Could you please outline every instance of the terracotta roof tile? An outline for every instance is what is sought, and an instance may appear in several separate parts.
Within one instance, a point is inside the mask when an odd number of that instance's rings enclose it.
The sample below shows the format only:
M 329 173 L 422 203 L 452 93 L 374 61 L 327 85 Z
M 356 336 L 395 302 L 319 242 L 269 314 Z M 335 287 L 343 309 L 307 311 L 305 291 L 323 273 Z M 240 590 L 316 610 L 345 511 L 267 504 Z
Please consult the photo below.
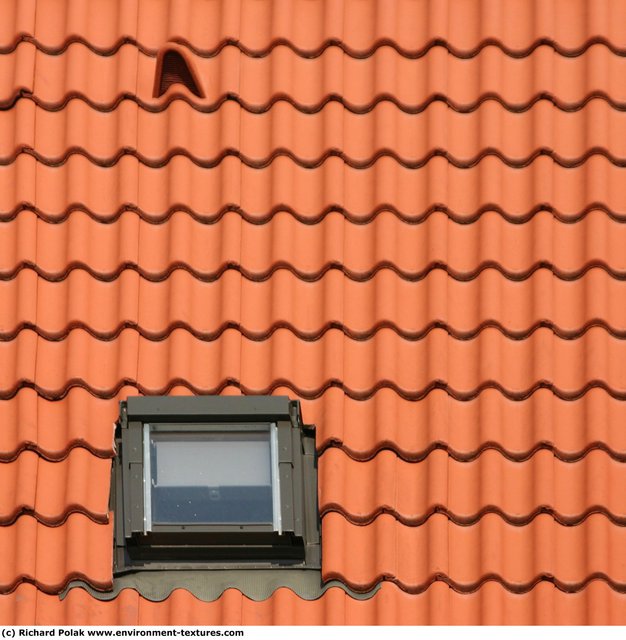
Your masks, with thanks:
M 548 580 L 564 591 L 576 591 L 596 578 L 604 580 L 620 593 L 626 590 L 624 563 L 626 528 L 614 525 L 604 514 L 592 514 L 578 526 L 565 526 L 557 523 L 550 515 L 540 514 L 525 526 L 512 525 L 496 514 L 486 514 L 473 526 L 463 526 L 451 522 L 445 514 L 434 513 L 422 526 L 406 526 L 389 514 L 381 514 L 368 526 L 354 525 L 338 513 L 329 513 L 322 520 L 322 536 L 333 542 L 326 545 L 322 563 L 324 579 L 340 578 L 357 590 L 367 591 L 380 580 L 390 580 L 408 592 L 420 593 L 436 580 L 442 580 L 459 592 L 471 592 L 485 582 L 495 580 L 511 590 L 522 592 L 530 591 L 540 580 Z
M 625 484 L 626 465 L 608 458 L 605 452 L 595 450 L 576 462 L 557 460 L 550 451 L 541 450 L 525 462 L 512 461 L 490 449 L 471 462 L 453 460 L 445 451 L 436 450 L 420 463 L 405 462 L 392 451 L 382 451 L 367 463 L 355 461 L 335 447 L 324 452 L 319 464 L 320 507 L 321 513 L 338 512 L 355 524 L 370 524 L 380 513 L 390 513 L 401 523 L 411 526 L 423 525 L 435 513 L 444 513 L 453 523 L 461 525 L 475 524 L 488 513 L 497 513 L 510 524 L 525 525 L 543 513 L 548 513 L 561 524 L 579 524 L 593 513 L 605 513 L 613 523 L 626 525 L 626 500 L 620 488 Z
M 443 390 L 435 389 L 418 403 L 399 397 L 393 390 L 383 388 L 365 402 L 350 398 L 338 388 L 330 388 L 319 399 L 303 401 L 305 419 L 320 425 L 318 441 L 322 447 L 339 445 L 355 459 L 366 460 L 382 449 L 390 449 L 406 460 L 421 460 L 433 449 L 444 448 L 456 459 L 469 461 L 477 458 L 485 449 L 496 449 L 510 458 L 521 461 L 530 457 L 535 450 L 547 448 L 560 459 L 575 461 L 592 449 L 601 448 L 610 452 L 612 457 L 624 462 L 626 458 L 626 439 L 621 425 L 626 405 L 599 388 L 591 389 L 577 400 L 562 400 L 546 389 L 540 389 L 524 401 L 512 401 L 494 389 L 486 389 L 473 400 L 459 401 L 451 397 Z M 288 389 L 278 387 L 275 393 L 286 393 Z
M 285 267 L 266 274 L 243 274 L 225 266 L 204 281 L 188 271 L 186 264 L 173 262 L 165 271 L 147 274 L 150 281 L 126 265 L 108 273 L 121 273 L 114 279 L 94 277 L 73 262 L 61 272 L 48 272 L 41 278 L 30 268 L 22 269 L 10 279 L 0 282 L 0 304 L 1 336 L 6 340 L 16 337 L 22 328 L 34 328 L 42 338 L 57 340 L 67 337 L 72 329 L 81 328 L 97 338 L 111 340 L 127 327 L 137 328 L 143 337 L 163 338 L 182 327 L 204 342 L 215 339 L 228 328 L 238 328 L 248 339 L 261 340 L 284 327 L 301 339 L 313 340 L 336 328 L 352 339 L 370 339 L 384 328 L 390 328 L 403 338 L 412 341 L 423 339 L 432 330 L 444 328 L 454 339 L 475 339 L 486 326 L 494 327 L 508 338 L 523 339 L 546 326 L 561 338 L 579 338 L 594 327 L 605 327 L 614 337 L 626 337 L 626 311 L 619 302 L 626 293 L 626 281 L 613 278 L 601 268 L 592 268 L 580 278 L 569 281 L 555 279 L 550 271 L 541 269 L 525 280 L 514 282 L 491 268 L 464 282 L 451 278 L 441 269 L 431 271 L 421 281 L 404 280 L 388 268 L 381 268 L 368 280 L 356 281 L 334 268 L 310 282 Z
M 50 462 L 39 456 L 36 452 L 26 451 L 20 454 L 13 463 L 0 465 L 0 484 L 2 491 L 0 498 L 0 525 L 10 524 L 23 514 L 30 514 L 44 524 L 57 525 L 65 521 L 72 512 L 81 512 L 100 522 L 108 522 L 108 485 L 111 468 L 110 460 L 96 457 L 85 449 L 78 448 L 71 451 L 62 462 Z
M 537 155 L 547 155 L 563 166 L 579 165 L 590 155 L 606 154 L 622 167 L 626 162 L 624 135 L 626 128 L 626 113 L 612 109 L 606 101 L 594 100 L 578 111 L 564 112 L 545 100 L 520 113 L 511 112 L 495 101 L 486 101 L 471 113 L 459 113 L 436 101 L 419 114 L 404 113 L 390 102 L 380 102 L 368 113 L 354 114 L 332 101 L 315 114 L 303 113 L 287 102 L 279 102 L 264 113 L 250 113 L 235 102 L 225 102 L 218 111 L 201 112 L 183 100 L 175 100 L 166 110 L 154 112 L 144 110 L 130 100 L 122 101 L 114 111 L 96 111 L 82 100 L 72 100 L 61 111 L 49 111 L 28 100 L 21 100 L 12 109 L 0 112 L 0 130 L 4 134 L 0 143 L 0 163 L 9 165 L 20 152 L 30 153 L 49 165 L 63 164 L 72 155 L 80 153 L 102 166 L 114 165 L 123 154 L 136 156 L 146 165 L 160 167 L 175 155 L 185 155 L 201 166 L 213 167 L 226 155 L 237 155 L 249 166 L 264 167 L 278 156 L 288 156 L 301 165 L 315 167 L 331 156 L 340 156 L 352 167 L 370 167 L 379 157 L 392 156 L 405 166 L 420 167 L 435 155 L 447 157 L 453 165 L 472 166 L 487 156 L 497 156 L 509 165 L 517 167 L 528 165 Z
M 483 450 L 496 449 L 512 460 L 525 461 L 537 450 L 548 449 L 559 459 L 577 461 L 593 449 L 605 450 L 615 460 L 626 461 L 626 440 L 621 425 L 624 419 L 625 404 L 600 389 L 592 389 L 575 401 L 562 400 L 543 388 L 524 401 L 509 400 L 493 389 L 487 389 L 471 401 L 458 401 L 436 388 L 418 403 L 401 398 L 391 389 L 383 388 L 366 400 L 352 399 L 336 386 L 326 390 L 318 399 L 302 399 L 304 420 L 318 425 L 318 448 L 323 451 L 330 446 L 339 446 L 356 460 L 369 460 L 381 449 L 393 450 L 402 460 L 419 461 L 435 449 L 446 449 L 454 459 L 470 461 L 476 459 Z M 9 400 L 0 403 L 3 423 L 1 459 L 12 461 L 21 449 L 36 449 L 47 459 L 63 459 L 72 446 L 85 446 L 100 457 L 110 457 L 112 453 L 112 426 L 119 412 L 117 401 L 138 393 L 133 386 L 122 387 L 115 399 L 98 399 L 82 387 L 72 387 L 62 400 L 49 401 L 25 387 Z M 190 395 L 190 390 L 183 386 L 173 386 L 171 394 Z M 239 395 L 241 391 L 235 386 L 226 386 L 222 393 Z M 276 395 L 294 394 L 291 389 L 279 386 L 275 390 Z
M 63 599 L 37 591 L 33 585 L 25 584 L 9 595 L 0 599 L 0 616 L 10 624 L 171 624 L 347 624 L 523 624 L 530 619 L 542 624 L 624 624 L 626 595 L 613 590 L 604 582 L 595 579 L 577 593 L 565 593 L 547 582 L 539 583 L 532 591 L 522 594 L 511 593 L 495 582 L 486 583 L 475 592 L 468 594 L 457 593 L 441 582 L 435 583 L 421 594 L 408 594 L 389 582 L 383 583 L 378 593 L 367 601 L 353 600 L 340 589 L 332 588 L 319 600 L 305 602 L 286 589 L 278 590 L 271 599 L 258 602 L 250 600 L 235 590 L 229 590 L 216 602 L 201 602 L 184 590 L 175 591 L 165 602 L 156 603 L 143 599 L 134 591 L 124 590 L 115 601 L 103 602 L 93 599 L 84 591 L 74 589 Z
M 66 216 L 78 207 L 103 220 L 115 218 L 126 208 L 138 209 L 143 217 L 161 221 L 178 209 L 188 210 L 205 222 L 215 221 L 228 210 L 241 210 L 252 220 L 261 224 L 277 210 L 299 211 L 298 216 L 312 223 L 329 211 L 340 209 L 353 221 L 365 222 L 381 210 L 391 210 L 399 217 L 415 222 L 421 221 L 434 211 L 443 209 L 462 222 L 470 222 L 483 212 L 495 209 L 518 221 L 528 219 L 547 201 L 559 216 L 569 220 L 578 219 L 594 209 L 603 209 L 621 220 L 626 209 L 626 198 L 620 189 L 626 170 L 616 166 L 603 156 L 593 156 L 581 166 L 569 169 L 559 166 L 547 157 L 540 157 L 522 170 L 509 167 L 496 157 L 487 157 L 472 168 L 458 168 L 450 165 L 445 158 L 436 157 L 419 169 L 404 168 L 391 157 L 383 157 L 368 169 L 354 169 L 345 165 L 340 158 L 329 158 L 320 168 L 308 169 L 280 156 L 267 168 L 255 169 L 242 164 L 238 158 L 227 157 L 214 169 L 201 168 L 185 157 L 176 156 L 163 168 L 149 168 L 127 155 L 111 168 L 99 167 L 80 155 L 71 156 L 61 167 L 50 167 L 23 153 L 12 165 L 0 167 L 0 185 L 6 188 L 0 200 L 1 217 L 8 220 L 23 208 L 29 208 L 38 193 L 36 208 L 45 220 L 55 220 Z M 333 180 L 338 171 L 342 178 Z M 98 191 L 90 187 L 99 184 Z
M 152 98 L 156 61 L 130 44 L 122 44 L 113 56 L 101 56 L 80 43 L 70 44 L 60 55 L 49 55 L 30 42 L 21 42 L 12 52 L 2 56 L 0 69 L 5 82 L 0 85 L 0 105 L 7 106 L 14 104 L 20 92 L 26 92 L 33 101 L 47 109 L 61 109 L 72 99 L 82 99 L 99 111 L 113 109 L 124 99 L 132 98 L 143 107 L 160 110 L 178 95 L 202 110 L 215 111 L 229 96 L 252 111 L 266 111 L 277 101 L 287 101 L 307 112 L 319 111 L 329 100 L 343 104 L 349 111 L 360 113 L 369 111 L 380 101 L 390 102 L 409 113 L 420 112 L 434 101 L 443 101 L 455 110 L 474 111 L 485 99 L 496 100 L 511 110 L 526 110 L 540 99 L 548 99 L 562 109 L 579 110 L 592 98 L 601 97 L 622 110 L 626 101 L 626 87 L 623 80 L 626 61 L 624 57 L 615 55 L 603 44 L 591 44 L 583 56 L 565 57 L 544 44 L 525 57 L 515 58 L 496 47 L 487 47 L 474 57 L 464 59 L 452 56 L 442 47 L 432 48 L 423 57 L 411 58 L 403 56 L 390 47 L 381 47 L 365 58 L 346 56 L 339 47 L 326 48 L 317 58 L 304 58 L 285 45 L 278 45 L 265 57 L 252 57 L 233 47 L 225 47 L 217 56 L 203 57 L 189 53 L 189 61 L 196 70 L 206 97 L 203 101 L 176 84 L 160 98 Z
M 563 292 L 583 286 L 578 280 L 590 269 L 594 272 L 581 280 L 586 283 L 605 276 L 592 269 L 597 266 L 612 275 L 610 287 L 620 287 L 626 274 L 626 259 L 621 249 L 626 239 L 625 225 L 596 209 L 575 223 L 561 222 L 543 210 L 523 224 L 505 221 L 494 211 L 486 211 L 472 224 L 457 224 L 441 212 L 432 213 L 422 224 L 406 224 L 390 211 L 381 212 L 367 224 L 351 224 L 338 212 L 330 212 L 316 224 L 298 220 L 285 211 L 278 212 L 262 224 L 243 219 L 234 210 L 224 214 L 218 224 L 201 224 L 184 211 L 177 211 L 159 225 L 138 218 L 136 214 L 126 210 L 117 220 L 106 223 L 92 219 L 86 212 L 75 210 L 58 224 L 47 224 L 44 219 L 36 220 L 32 211 L 23 211 L 0 227 L 0 279 L 7 280 L 23 267 L 30 267 L 49 280 L 62 280 L 72 269 L 83 268 L 101 280 L 112 280 L 129 266 L 151 281 L 164 280 L 174 270 L 182 267 L 204 282 L 216 279 L 227 269 L 239 270 L 248 280 L 265 280 L 282 268 L 293 272 L 302 280 L 318 280 L 329 270 L 340 270 L 354 281 L 368 281 L 381 270 L 392 270 L 404 280 L 440 281 L 445 270 L 453 279 L 445 278 L 446 286 L 470 291 L 483 270 L 493 271 L 483 278 L 501 283 L 502 291 L 547 286 L 550 281 Z M 553 279 L 551 273 L 572 283 L 564 284 Z M 510 282 L 498 277 L 496 271 L 506 276 Z M 536 270 L 547 271 L 531 278 Z M 431 295 L 444 295 L 435 288 Z M 550 303 L 541 296 L 537 303 Z M 410 286 L 399 281 L 398 286 Z
M 69 450 L 77 446 L 86 447 L 97 457 L 111 457 L 113 453 L 113 427 L 119 413 L 119 409 L 115 401 L 99 399 L 80 388 L 71 389 L 62 401 L 49 401 L 38 395 L 35 390 L 23 387 L 11 400 L 0 402 L 0 423 L 4 426 L 0 431 L 0 460 L 9 462 L 14 461 L 22 450 L 31 449 L 36 451 L 47 460 L 61 460 L 66 458 Z
M 626 1 L 620 0 L 169 0 L 0 0 L 0 273 L 0 623 L 266 623 L 604 623 L 626 624 L 624 557 L 626 505 L 620 492 L 626 463 L 625 407 L 626 155 Z M 316 601 L 304 601 L 285 588 L 258 603 L 231 589 L 214 602 L 202 602 L 181 589 L 162 602 L 150 602 L 128 588 L 108 603 L 75 588 L 61 601 L 57 593 L 76 577 L 101 590 L 111 586 L 111 524 L 107 512 L 113 425 L 120 401 L 133 394 L 272 393 L 301 398 L 304 420 L 317 425 L 323 535 L 323 574 L 364 591 L 383 581 L 373 597 L 360 601 L 333 587 Z M 182 57 L 199 84 L 196 95 L 178 82 L 155 98 L 157 59 L 170 49 Z
M 200 340 L 184 329 L 175 329 L 162 341 L 157 342 L 143 337 L 134 329 L 125 329 L 113 340 L 104 342 L 95 338 L 83 329 L 74 329 L 63 341 L 51 341 L 41 338 L 31 329 L 22 330 L 13 342 L 0 342 L 0 352 L 8 365 L 0 377 L 0 397 L 11 398 L 22 385 L 32 386 L 46 397 L 62 396 L 74 385 L 84 386 L 100 397 L 113 397 L 122 385 L 132 383 L 143 392 L 155 394 L 166 393 L 176 384 L 183 383 L 196 392 L 217 393 L 227 384 L 236 383 L 247 393 L 265 394 L 286 383 L 303 397 L 317 397 L 329 386 L 341 386 L 350 397 L 365 399 L 387 386 L 408 399 L 421 399 L 434 388 L 442 388 L 455 398 L 465 400 L 474 398 L 487 388 L 495 388 L 511 399 L 524 400 L 540 388 L 547 388 L 563 399 L 575 400 L 591 388 L 601 388 L 617 399 L 626 398 L 626 343 L 609 335 L 600 327 L 592 327 L 581 337 L 571 340 L 558 339 L 548 328 L 539 328 L 523 341 L 506 338 L 498 329 L 487 327 L 475 338 L 460 340 L 450 337 L 444 329 L 434 328 L 420 341 L 405 340 L 391 329 L 381 328 L 373 338 L 361 341 L 349 338 L 337 329 L 330 329 L 316 342 L 302 340 L 286 329 L 277 329 L 266 341 L 250 340 L 235 329 L 226 329 L 213 341 Z
M 0 44 L 3 48 L 10 47 L 14 44 L 21 34 L 34 33 L 36 0 L 25 0 L 19 3 L 12 0 L 3 0 L 0 5 L 2 13 L 5 18 L 0 26 Z
M 323 451 L 332 446 L 339 446 L 355 460 L 369 460 L 381 449 L 393 450 L 402 460 L 421 461 L 434 449 L 445 449 L 456 460 L 474 461 L 484 450 L 496 449 L 510 459 L 521 461 L 529 459 L 536 450 L 548 449 L 560 460 L 577 461 L 593 449 L 605 450 L 614 460 L 626 461 L 626 441 L 622 425 L 626 405 L 600 389 L 592 389 L 579 399 L 570 401 L 560 399 L 544 388 L 523 401 L 509 400 L 493 389 L 487 389 L 472 401 L 457 401 L 441 390 L 434 390 L 418 403 L 403 399 L 390 389 L 382 389 L 367 400 L 351 399 L 338 387 L 327 389 L 318 399 L 302 399 L 304 420 L 318 425 L 318 450 Z M 112 426 L 119 412 L 117 401 L 138 393 L 133 386 L 122 387 L 115 399 L 99 399 L 80 387 L 73 387 L 62 400 L 49 401 L 25 387 L 9 400 L 0 403 L 3 424 L 1 458 L 11 462 L 22 449 L 35 449 L 47 460 L 65 459 L 68 449 L 83 445 L 100 457 L 110 457 L 112 453 Z M 188 387 L 173 386 L 171 394 L 190 395 Z M 275 388 L 275 395 L 294 394 L 288 387 Z M 240 395 L 238 387 L 226 386 L 222 393 Z
M 10 1 L 4 2 L 10 13 L 0 40 L 4 47 L 10 47 L 18 35 L 34 34 L 41 47 L 52 52 L 60 52 L 68 42 L 83 41 L 102 53 L 110 52 L 126 39 L 138 40 L 144 50 L 151 53 L 168 40 L 179 39 L 205 55 L 215 52 L 223 43 L 232 41 L 250 53 L 263 55 L 276 41 L 286 42 L 304 54 L 313 55 L 324 47 L 338 42 L 352 55 L 368 55 L 374 47 L 383 44 L 396 47 L 406 55 L 419 55 L 430 46 L 444 42 L 456 56 L 473 55 L 477 48 L 490 44 L 501 46 L 512 55 L 524 55 L 539 42 L 546 42 L 565 54 L 581 53 L 588 41 L 603 41 L 618 49 L 626 45 L 626 35 L 623 25 L 624 8 L 619 0 L 607 2 L 552 0 L 521 3 L 510 0 L 496 4 L 483 0 L 421 0 L 314 2 L 288 0 L 256 2 L 252 0 L 236 2 L 184 0 L 174 3 L 163 0 L 127 0 L 113 3 L 93 0 L 87 5 L 78 1 L 37 0 L 38 13 L 35 21 L 35 0 L 22 3 L 19 13 Z M 169 17 L 164 21 L 150 19 L 156 12 Z
M 29 515 L 20 516 L 11 526 L 0 526 L 0 538 L 4 559 L 0 569 L 0 591 L 10 592 L 23 582 L 33 583 L 43 592 L 58 593 L 71 579 L 86 579 L 98 589 L 110 588 L 112 581 L 112 517 L 109 524 L 96 523 L 82 514 L 71 514 L 63 525 L 51 526 L 40 523 L 36 518 Z

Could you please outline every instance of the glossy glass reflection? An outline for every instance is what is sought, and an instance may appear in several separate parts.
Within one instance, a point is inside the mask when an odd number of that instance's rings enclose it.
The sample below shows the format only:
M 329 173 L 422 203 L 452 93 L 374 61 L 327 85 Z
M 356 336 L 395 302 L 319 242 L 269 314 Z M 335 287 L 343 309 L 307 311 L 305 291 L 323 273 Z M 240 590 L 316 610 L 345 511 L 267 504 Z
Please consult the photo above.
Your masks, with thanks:
M 209 432 L 197 433 L 151 432 L 150 437 L 151 520 L 153 524 L 273 524 L 272 472 L 270 434 L 269 428 L 267 431 L 245 432 Z

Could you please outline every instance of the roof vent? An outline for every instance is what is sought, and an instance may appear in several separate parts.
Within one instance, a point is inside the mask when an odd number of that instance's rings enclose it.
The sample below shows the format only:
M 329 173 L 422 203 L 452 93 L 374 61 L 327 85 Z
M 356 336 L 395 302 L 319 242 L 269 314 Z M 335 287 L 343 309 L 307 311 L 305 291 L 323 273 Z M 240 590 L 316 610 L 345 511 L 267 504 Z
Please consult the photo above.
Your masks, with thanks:
M 186 58 L 185 54 L 177 48 L 167 48 L 159 53 L 157 60 L 156 74 L 153 93 L 153 97 L 157 98 L 163 95 L 169 88 L 172 84 L 182 84 L 193 94 L 200 98 L 204 97 L 197 75 L 192 65 Z

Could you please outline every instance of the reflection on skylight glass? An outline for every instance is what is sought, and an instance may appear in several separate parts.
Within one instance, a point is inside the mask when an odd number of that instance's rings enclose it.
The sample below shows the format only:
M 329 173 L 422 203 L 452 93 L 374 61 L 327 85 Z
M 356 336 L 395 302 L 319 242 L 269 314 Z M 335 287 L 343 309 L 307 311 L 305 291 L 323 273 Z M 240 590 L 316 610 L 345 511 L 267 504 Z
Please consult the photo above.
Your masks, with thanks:
M 151 519 L 153 524 L 250 524 L 273 524 L 272 475 L 270 429 L 253 432 L 208 432 L 194 433 L 150 432 L 150 469 Z

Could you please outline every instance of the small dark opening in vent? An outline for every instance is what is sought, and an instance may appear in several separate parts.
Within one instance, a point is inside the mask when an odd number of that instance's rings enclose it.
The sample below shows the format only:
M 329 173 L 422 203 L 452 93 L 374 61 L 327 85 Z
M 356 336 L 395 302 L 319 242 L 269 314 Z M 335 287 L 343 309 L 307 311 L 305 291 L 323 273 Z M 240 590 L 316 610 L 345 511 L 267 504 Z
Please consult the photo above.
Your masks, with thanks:
M 176 84 L 182 84 L 192 93 L 198 97 L 203 98 L 203 93 L 195 76 L 184 57 L 179 51 L 173 50 L 167 50 L 162 57 L 157 65 L 155 84 L 154 89 L 154 97 L 159 97 L 164 94 L 171 85 Z

